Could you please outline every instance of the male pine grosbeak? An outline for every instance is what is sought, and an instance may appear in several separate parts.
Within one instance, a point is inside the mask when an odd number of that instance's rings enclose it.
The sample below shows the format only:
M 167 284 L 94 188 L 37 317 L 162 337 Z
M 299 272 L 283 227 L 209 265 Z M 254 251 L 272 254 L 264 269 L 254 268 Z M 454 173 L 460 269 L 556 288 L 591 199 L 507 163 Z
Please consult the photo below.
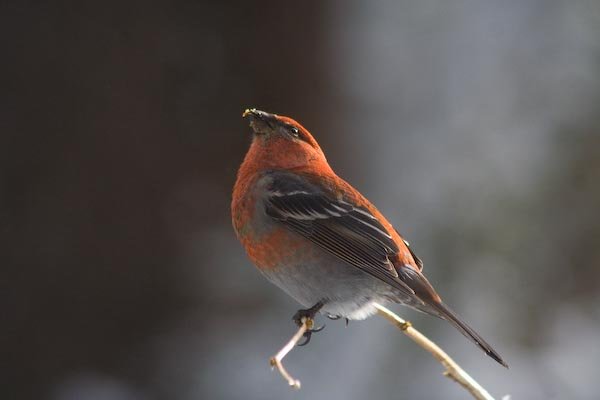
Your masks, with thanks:
M 423 264 L 406 242 L 380 212 L 359 192 L 333 172 L 317 142 L 305 128 L 291 118 L 252 109 L 243 112 L 254 132 L 252 144 L 239 170 L 233 192 L 232 215 L 234 229 L 250 258 L 263 274 L 307 309 L 299 310 L 293 318 L 299 324 L 303 316 L 313 318 L 318 311 L 333 319 L 362 320 L 375 313 L 374 303 L 401 303 L 428 314 L 445 319 L 500 364 L 507 366 L 498 353 L 444 304 L 422 272 Z M 313 331 L 308 331 L 305 336 L 308 342 Z

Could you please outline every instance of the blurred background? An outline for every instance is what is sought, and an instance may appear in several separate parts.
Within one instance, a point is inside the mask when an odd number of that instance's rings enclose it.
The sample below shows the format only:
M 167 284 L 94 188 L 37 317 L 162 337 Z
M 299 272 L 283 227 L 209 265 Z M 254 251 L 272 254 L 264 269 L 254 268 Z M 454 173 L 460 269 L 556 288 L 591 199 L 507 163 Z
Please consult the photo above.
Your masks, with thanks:
M 231 228 L 229 207 L 236 171 L 250 143 L 250 130 L 240 116 L 244 108 L 254 107 L 297 118 L 317 137 L 336 171 L 368 196 L 408 239 L 425 264 L 425 271 L 449 304 L 497 348 L 511 366 L 505 371 L 447 324 L 399 306 L 393 308 L 438 343 L 497 398 L 510 393 L 513 399 L 598 399 L 600 368 L 600 2 L 592 0 L 558 1 L 423 1 L 213 2 L 3 2 L 0 6 L 1 79 L 0 136 L 0 322 L 0 398 L 5 399 L 97 400 L 220 399 L 466 399 L 467 392 L 441 375 L 441 365 L 379 317 L 360 322 L 327 321 L 327 328 L 306 347 L 295 350 L 285 364 L 304 383 L 301 392 L 292 392 L 267 361 L 295 330 L 291 317 L 299 306 L 259 274 L 246 257 Z

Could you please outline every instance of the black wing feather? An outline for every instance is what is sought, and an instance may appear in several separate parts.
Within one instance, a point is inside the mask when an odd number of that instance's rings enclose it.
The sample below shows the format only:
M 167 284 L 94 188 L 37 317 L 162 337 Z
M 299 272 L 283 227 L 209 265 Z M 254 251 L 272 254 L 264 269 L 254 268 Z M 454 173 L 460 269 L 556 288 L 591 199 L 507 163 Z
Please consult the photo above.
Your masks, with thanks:
M 268 215 L 347 263 L 364 271 L 398 289 L 408 295 L 414 295 L 414 291 L 398 277 L 398 274 L 391 260 L 400 250 L 383 225 L 367 210 L 344 201 L 333 199 L 317 187 L 289 177 L 285 179 L 274 178 L 269 188 L 270 195 L 266 203 L 266 211 Z

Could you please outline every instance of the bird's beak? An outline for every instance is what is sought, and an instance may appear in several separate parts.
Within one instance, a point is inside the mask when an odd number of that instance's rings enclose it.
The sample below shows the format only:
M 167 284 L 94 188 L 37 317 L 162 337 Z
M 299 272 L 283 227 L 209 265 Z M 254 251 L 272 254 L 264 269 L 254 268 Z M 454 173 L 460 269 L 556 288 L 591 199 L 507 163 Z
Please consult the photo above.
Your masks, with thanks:
M 250 116 L 255 113 L 259 111 L 254 108 L 250 109 L 245 109 L 245 110 L 242 115 L 243 118 Z
M 248 118 L 251 126 L 255 133 L 264 133 L 266 128 L 273 129 L 275 125 L 273 124 L 277 119 L 277 115 L 269 113 L 253 108 L 244 110 L 242 117 L 244 118 Z

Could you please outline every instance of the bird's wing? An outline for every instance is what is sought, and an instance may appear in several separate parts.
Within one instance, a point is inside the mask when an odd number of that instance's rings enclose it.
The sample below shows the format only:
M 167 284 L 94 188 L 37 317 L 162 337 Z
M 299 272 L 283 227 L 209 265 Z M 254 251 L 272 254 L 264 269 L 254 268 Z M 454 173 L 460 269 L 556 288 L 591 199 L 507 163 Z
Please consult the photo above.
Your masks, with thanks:
M 416 255 L 408 241 L 404 239 L 402 235 L 396 230 L 396 232 L 402 239 L 404 243 L 408 249 L 415 262 L 416 265 L 420 271 L 422 271 L 424 266 L 424 264 L 422 260 Z
M 382 223 L 366 209 L 339 199 L 334 199 L 321 188 L 292 174 L 282 173 L 275 173 L 268 188 L 269 192 L 266 204 L 266 214 L 345 262 L 364 271 L 396 288 L 410 297 L 416 293 L 399 277 L 398 272 L 391 260 L 395 259 L 400 249 Z

